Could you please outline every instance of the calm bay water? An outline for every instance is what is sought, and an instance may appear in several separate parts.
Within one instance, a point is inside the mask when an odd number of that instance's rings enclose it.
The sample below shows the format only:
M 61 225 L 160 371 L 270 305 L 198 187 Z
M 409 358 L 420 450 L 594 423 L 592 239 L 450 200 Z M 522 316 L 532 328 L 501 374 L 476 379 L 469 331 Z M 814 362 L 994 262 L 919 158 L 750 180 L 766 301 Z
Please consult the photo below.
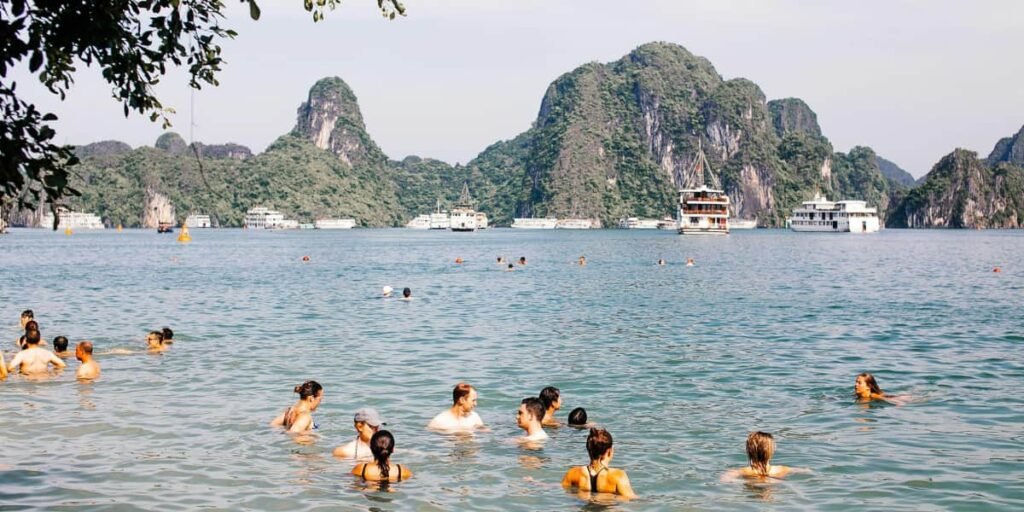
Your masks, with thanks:
M 501 229 L 471 234 L 385 230 L 256 233 L 237 230 L 195 230 L 189 246 L 149 231 L 60 234 L 44 230 L 13 230 L 0 244 L 0 345 L 10 360 L 21 309 L 33 308 L 45 338 L 93 339 L 104 376 L 94 384 L 78 384 L 71 370 L 42 382 L 13 376 L 0 383 L 0 509 L 120 507 L 157 510 L 226 509 L 299 510 L 539 510 L 600 508 L 560 489 L 558 482 L 568 466 L 586 463 L 585 431 L 557 428 L 542 450 L 526 450 L 513 443 L 517 403 L 549 384 L 562 388 L 564 416 L 578 405 L 615 436 L 615 466 L 626 469 L 641 499 L 613 506 L 624 510 L 891 509 L 1024 509 L 1024 232 L 889 231 L 867 236 L 798 234 L 772 230 L 737 232 L 726 238 L 690 238 L 659 231 L 517 231 Z M 397 439 L 396 461 L 411 466 L 416 476 L 381 493 L 349 476 L 352 463 L 333 459 L 330 450 L 353 437 L 352 413 L 361 406 L 377 407 Z M 745 464 L 744 437 L 754 429 L 774 432 L 778 445 L 774 463 L 814 470 L 770 485 L 719 482 L 723 471 Z M 424 431 L 429 418 L 449 405 L 452 385 L 464 380 L 478 387 L 480 414 L 494 431 L 463 440 Z M 266 424 L 296 400 L 292 387 L 313 378 L 326 388 L 313 444 L 300 444 Z M 851 397 L 854 376 L 873 371 L 885 391 L 912 396 L 908 405 L 856 404 Z M 177 343 L 164 355 L 102 355 L 113 348 L 142 348 L 147 330 L 172 326 Z M 377 298 L 382 285 L 413 289 L 411 302 Z M 509 273 L 494 262 L 497 255 L 530 260 L 527 268 Z M 570 264 L 586 254 L 587 267 Z

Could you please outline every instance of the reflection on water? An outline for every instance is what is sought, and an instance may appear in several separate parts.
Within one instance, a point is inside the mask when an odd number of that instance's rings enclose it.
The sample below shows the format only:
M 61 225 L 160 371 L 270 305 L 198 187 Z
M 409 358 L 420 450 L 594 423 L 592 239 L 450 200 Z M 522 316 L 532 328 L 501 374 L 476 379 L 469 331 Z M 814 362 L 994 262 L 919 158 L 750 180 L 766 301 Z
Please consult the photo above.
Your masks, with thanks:
M 1024 415 L 1021 295 L 1024 291 L 1023 236 L 1018 232 L 889 231 L 864 237 L 803 235 L 765 229 L 702 240 L 657 231 L 541 232 L 495 230 L 472 234 L 386 230 L 250 233 L 239 230 L 198 230 L 187 247 L 148 231 L 62 234 L 39 230 L 18 230 L 0 239 L 0 324 L 13 326 L 0 335 L 9 362 L 21 309 L 34 309 L 45 338 L 91 339 L 104 374 L 93 384 L 74 380 L 75 360 L 66 371 L 39 380 L 13 375 L 0 383 L 0 426 L 6 450 L 0 473 L 0 503 L 9 508 L 101 508 L 127 503 L 142 509 L 643 510 L 821 509 L 856 503 L 865 509 L 1024 509 L 1024 473 L 1020 453 Z M 586 429 L 556 428 L 538 451 L 522 447 L 510 410 L 548 384 L 562 389 L 561 422 L 574 407 L 585 407 L 592 423 L 609 429 L 615 439 L 615 466 L 627 471 L 640 499 L 627 502 L 566 492 L 558 485 L 569 466 L 586 464 Z M 354 461 L 336 460 L 329 451 L 352 437 L 352 412 L 363 406 L 378 408 L 396 439 L 397 456 L 415 472 L 413 479 L 381 488 L 350 475 Z M 780 446 L 772 462 L 814 471 L 766 485 L 718 482 L 724 471 L 747 463 L 742 442 L 753 429 L 773 432 Z M 450 436 L 425 430 L 426 423 L 451 400 L 452 385 L 468 381 L 480 391 L 479 412 L 492 431 Z M 315 433 L 292 437 L 266 425 L 297 398 L 292 387 L 308 379 L 318 380 L 326 390 Z M 886 392 L 929 398 L 900 405 L 855 402 L 850 396 L 856 374 L 871 371 Z M 145 333 L 164 326 L 174 329 L 176 343 L 162 355 L 144 351 Z M 497 254 L 525 256 L 531 264 L 509 273 L 493 263 Z M 416 301 L 380 300 L 382 286 L 411 287 Z M 586 268 L 566 263 L 587 256 Z

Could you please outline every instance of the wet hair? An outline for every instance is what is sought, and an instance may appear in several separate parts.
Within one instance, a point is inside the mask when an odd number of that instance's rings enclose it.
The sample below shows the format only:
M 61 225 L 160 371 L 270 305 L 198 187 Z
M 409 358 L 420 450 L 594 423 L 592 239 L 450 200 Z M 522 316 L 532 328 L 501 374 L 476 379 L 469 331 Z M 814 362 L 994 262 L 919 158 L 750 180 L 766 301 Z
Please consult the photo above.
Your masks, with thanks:
M 604 456 L 613 445 L 613 439 L 611 435 L 607 430 L 599 428 L 591 428 L 586 443 L 587 450 L 590 457 L 591 461 L 597 460 Z
M 162 327 L 161 331 L 163 335 L 163 340 L 172 340 L 174 332 L 168 327 Z
M 758 431 L 750 434 L 747 439 L 746 444 L 746 450 L 749 461 L 750 467 L 756 471 L 760 476 L 768 476 L 768 465 L 774 453 L 775 447 L 775 442 L 772 434 L 764 432 Z
M 33 310 L 29 309 L 27 309 L 22 312 L 20 316 L 22 318 L 34 319 L 34 314 Z
M 405 287 L 403 290 L 403 297 L 407 297 L 411 296 L 411 290 L 409 287 Z
M 581 426 L 587 424 L 587 414 L 584 408 L 579 407 L 574 409 L 569 413 L 568 420 L 568 424 L 574 426 Z
M 865 382 L 869 388 L 872 394 L 881 394 L 883 393 L 876 381 L 873 375 L 865 372 L 858 375 L 858 378 L 863 378 Z
M 151 336 L 155 336 L 159 339 L 157 340 L 162 343 L 164 340 L 164 335 L 162 331 L 152 331 L 148 334 Z
M 526 410 L 532 415 L 536 421 L 542 421 L 545 414 L 545 408 L 542 400 L 535 397 L 529 397 L 524 399 L 520 402 L 526 406 Z
M 554 402 L 558 400 L 560 396 L 560 391 L 557 387 L 549 386 L 542 389 L 539 394 L 539 399 L 542 401 L 544 409 L 546 410 L 550 408 Z
M 25 324 L 25 331 L 27 332 L 31 330 L 35 330 L 38 331 L 39 329 L 38 323 L 34 320 L 31 320 Z
M 523 256 L 519 258 L 519 262 L 522 263 L 526 261 L 526 260 L 525 256 Z
M 53 339 L 53 346 L 56 352 L 63 352 L 67 350 L 68 344 L 68 339 L 64 336 L 58 336 Z
M 452 393 L 453 399 L 453 404 L 458 404 L 461 398 L 469 395 L 474 388 L 468 383 L 461 382 L 457 384 L 454 388 Z
M 507 268 L 511 268 L 510 269 L 514 268 L 514 265 L 511 263 L 509 263 Z
M 35 345 L 41 342 L 41 336 L 39 330 L 27 330 L 24 336 L 26 345 Z
M 497 262 L 500 263 L 502 262 L 502 257 L 500 256 L 497 257 Z
M 81 347 L 82 352 L 91 355 L 93 352 L 93 346 L 92 342 L 88 341 L 82 341 L 77 344 Z
M 295 386 L 294 392 L 299 394 L 301 399 L 305 399 L 309 397 L 316 397 L 321 392 L 323 388 L 317 381 L 309 380 L 300 385 Z
M 371 452 L 376 463 L 382 480 L 389 480 L 389 469 L 390 463 L 389 459 L 394 449 L 394 437 L 388 430 L 378 430 L 372 437 L 369 443 Z

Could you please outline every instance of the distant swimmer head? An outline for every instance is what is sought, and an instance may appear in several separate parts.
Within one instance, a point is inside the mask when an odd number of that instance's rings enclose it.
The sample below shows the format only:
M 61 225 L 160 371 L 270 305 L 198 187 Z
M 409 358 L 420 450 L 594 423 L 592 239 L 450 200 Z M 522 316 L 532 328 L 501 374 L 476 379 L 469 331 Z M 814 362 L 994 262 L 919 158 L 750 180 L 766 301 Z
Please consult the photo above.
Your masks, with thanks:
M 855 394 L 861 398 L 869 398 L 873 395 L 880 395 L 883 393 L 875 378 L 869 373 L 864 372 L 856 377 L 855 384 Z
M 520 257 L 518 261 L 519 264 L 522 265 L 526 265 L 527 263 L 527 261 L 525 257 Z
M 36 329 L 30 329 L 32 330 L 27 330 L 24 336 L 25 340 L 25 346 L 34 346 L 39 344 L 41 340 L 40 332 Z
M 549 385 L 541 390 L 538 397 L 542 402 L 545 410 L 552 409 L 557 410 L 561 408 L 560 390 L 557 388 Z
M 694 266 L 695 264 L 695 260 L 692 258 L 687 258 L 686 266 Z
M 514 271 L 515 268 L 513 264 L 509 263 L 507 267 L 506 271 Z
M 91 356 L 93 352 L 93 346 L 92 342 L 88 341 L 79 341 L 76 346 L 76 358 L 81 361 L 85 360 L 87 356 Z
M 761 476 L 767 476 L 769 473 L 769 464 L 775 450 L 775 442 L 772 434 L 764 432 L 758 431 L 750 434 L 747 439 L 746 444 L 746 450 L 749 461 L 750 467 Z
M 56 352 L 63 352 L 67 351 L 68 343 L 68 339 L 64 336 L 58 336 L 53 339 L 53 347 Z
M 456 265 L 457 264 L 459 264 L 463 263 L 463 259 L 461 257 L 457 257 L 455 260 Z
M 584 408 L 579 407 L 574 409 L 569 413 L 568 420 L 568 424 L 571 426 L 583 426 L 587 424 L 588 420 L 587 413 Z
M 174 334 L 172 330 L 168 327 L 162 327 L 161 331 L 163 335 L 163 339 L 165 342 L 168 341 L 172 340 Z
M 664 266 L 665 264 L 665 260 L 663 259 L 659 259 L 657 263 L 658 263 L 659 266 Z
M 311 410 L 315 410 L 318 406 L 323 396 L 323 388 L 319 383 L 313 380 L 309 380 L 295 387 L 294 392 L 300 395 L 300 400 L 305 400 L 309 401 Z
M 151 331 L 147 336 L 147 345 L 152 348 L 156 348 L 163 345 L 164 336 L 162 331 Z
M 303 262 L 308 262 L 310 261 L 310 257 L 308 255 L 305 255 L 301 257 Z
M 34 319 L 34 313 L 32 309 L 27 309 L 22 312 L 20 318 L 20 323 L 22 328 L 25 328 L 27 322 Z
M 587 450 L 591 461 L 601 460 L 607 456 L 610 459 L 613 454 L 613 440 L 611 435 L 607 430 L 599 428 L 591 428 L 586 443 Z
M 478 395 L 474 387 L 467 383 L 462 382 L 456 385 L 453 389 L 452 398 L 453 396 L 453 405 L 458 406 L 467 413 L 476 408 Z
M 406 286 L 403 290 L 402 295 L 403 293 L 403 298 L 410 298 L 412 293 L 410 288 Z
M 23 326 L 26 332 L 29 331 L 33 330 L 38 331 L 39 327 L 38 323 L 34 320 L 29 320 L 25 322 Z
M 395 443 L 393 435 L 388 430 L 380 430 L 373 435 L 369 443 L 371 452 L 379 470 L 381 480 L 387 480 L 389 476 L 390 456 L 393 452 Z
M 382 289 L 382 294 L 384 297 L 388 297 L 392 296 L 393 290 L 394 289 L 390 286 L 385 285 Z
M 994 267 L 993 270 L 994 273 L 999 273 L 1001 272 L 1001 268 L 999 267 Z
M 545 408 L 541 399 L 534 397 L 529 397 L 522 400 L 517 413 L 517 425 L 522 428 L 526 429 L 531 424 L 535 422 L 540 422 L 544 418 L 545 412 Z

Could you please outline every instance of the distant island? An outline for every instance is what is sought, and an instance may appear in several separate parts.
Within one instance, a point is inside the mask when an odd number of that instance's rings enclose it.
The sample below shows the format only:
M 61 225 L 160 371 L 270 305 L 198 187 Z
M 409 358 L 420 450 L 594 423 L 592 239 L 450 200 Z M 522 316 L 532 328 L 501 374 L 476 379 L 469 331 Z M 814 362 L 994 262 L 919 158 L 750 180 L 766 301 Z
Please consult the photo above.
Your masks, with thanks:
M 119 141 L 97 142 L 75 148 L 82 161 L 74 170 L 74 185 L 83 195 L 67 201 L 70 207 L 97 213 L 110 226 L 140 227 L 156 211 L 208 214 L 216 226 L 241 226 L 247 208 L 265 205 L 307 222 L 319 217 L 352 218 L 365 227 L 400 226 L 418 214 L 433 210 L 436 202 L 452 203 L 466 182 L 493 225 L 509 225 L 514 217 L 568 217 L 600 220 L 603 226 L 614 226 L 623 217 L 660 218 L 675 213 L 679 189 L 692 185 L 696 177 L 688 174 L 699 144 L 731 200 L 733 217 L 757 220 L 762 227 L 782 227 L 791 209 L 820 192 L 834 199 L 861 199 L 878 208 L 887 227 L 1016 228 L 1024 224 L 1024 130 L 999 141 L 987 159 L 959 149 L 946 156 L 920 181 L 867 147 L 856 146 L 847 153 L 836 152 L 818 124 L 816 114 L 803 100 L 792 98 L 769 100 L 755 83 L 741 78 L 724 80 L 709 61 L 675 44 L 657 42 L 640 46 L 616 62 L 585 64 L 557 78 L 545 91 L 534 126 L 511 139 L 492 144 L 466 165 L 450 165 L 439 160 L 410 156 L 398 161 L 388 158 L 367 133 L 355 94 L 340 77 L 318 80 L 298 109 L 296 125 L 259 154 L 237 144 L 196 144 L 195 151 L 176 133 L 164 133 L 152 147 L 133 148 Z M 33 215 L 19 211 L 12 224 L 33 224 Z

